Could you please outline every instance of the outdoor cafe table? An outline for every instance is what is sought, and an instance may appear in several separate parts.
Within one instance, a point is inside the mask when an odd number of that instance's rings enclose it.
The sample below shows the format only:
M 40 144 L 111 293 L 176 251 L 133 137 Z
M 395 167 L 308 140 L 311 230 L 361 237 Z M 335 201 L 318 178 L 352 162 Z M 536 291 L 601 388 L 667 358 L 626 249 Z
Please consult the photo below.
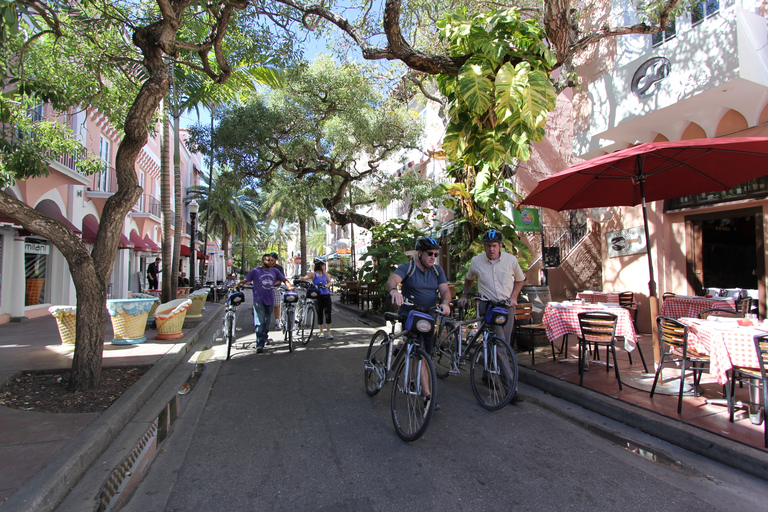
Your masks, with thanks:
M 736 307 L 734 299 L 729 297 L 708 297 L 676 295 L 665 299 L 660 312 L 660 316 L 666 316 L 675 319 L 679 319 L 684 317 L 697 318 L 701 312 L 710 309 L 726 309 L 736 311 Z
M 605 304 L 555 303 L 550 301 L 545 309 L 542 321 L 546 328 L 546 333 L 549 340 L 553 341 L 562 336 L 569 334 L 581 335 L 578 317 L 578 313 L 585 312 L 607 311 L 617 316 L 616 336 L 623 336 L 625 341 L 625 350 L 630 351 L 635 349 L 637 340 L 630 311 L 617 305 Z
M 728 382 L 728 372 L 734 367 L 760 368 L 753 340 L 755 335 L 768 333 L 768 329 L 763 326 L 739 326 L 734 318 L 719 318 L 715 320 L 682 317 L 679 321 L 689 326 L 688 344 L 690 348 L 700 353 L 710 355 L 710 373 L 715 376 L 719 384 L 724 385 Z

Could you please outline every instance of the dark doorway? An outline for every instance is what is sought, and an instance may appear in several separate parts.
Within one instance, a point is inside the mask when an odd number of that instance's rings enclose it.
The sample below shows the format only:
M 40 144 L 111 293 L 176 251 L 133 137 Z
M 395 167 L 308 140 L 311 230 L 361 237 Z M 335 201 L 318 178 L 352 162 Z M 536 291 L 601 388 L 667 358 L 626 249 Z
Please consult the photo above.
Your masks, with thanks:
M 758 289 L 757 256 L 757 235 L 754 215 L 702 220 L 701 229 L 703 287 Z

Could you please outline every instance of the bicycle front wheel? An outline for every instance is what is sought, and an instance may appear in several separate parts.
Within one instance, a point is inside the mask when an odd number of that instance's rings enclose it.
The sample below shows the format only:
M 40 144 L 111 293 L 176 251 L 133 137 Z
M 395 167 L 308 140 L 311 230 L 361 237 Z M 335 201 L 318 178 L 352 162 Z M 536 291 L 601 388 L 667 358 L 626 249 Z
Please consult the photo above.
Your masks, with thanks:
M 436 380 L 434 364 L 424 350 L 420 347 L 415 347 L 410 355 L 399 363 L 392 388 L 391 403 L 392 420 L 398 436 L 406 442 L 411 442 L 421 437 L 426 430 L 430 422 L 434 411 L 436 400 Z M 406 373 L 406 361 L 409 365 Z M 405 346 L 400 350 L 406 350 Z
M 458 329 L 454 329 L 454 322 L 446 321 L 441 327 L 434 344 L 432 357 L 434 364 L 437 378 L 443 379 L 449 376 L 452 370 L 457 373 L 456 360 L 458 356 L 456 352 L 458 345 Z
M 292 315 L 286 314 L 284 316 L 283 327 L 285 340 L 288 344 L 289 351 L 292 352 L 294 351 L 294 337 L 293 320 Z
M 299 328 L 299 335 L 301 342 L 305 345 L 310 341 L 313 331 L 316 317 L 315 310 L 314 306 L 310 305 L 305 309 L 304 317 Z
M 364 380 L 366 391 L 369 396 L 374 396 L 379 392 L 385 383 L 387 368 L 386 368 L 389 345 L 389 338 L 387 332 L 380 330 L 375 333 L 370 342 L 364 363 Z
M 224 330 L 224 335 L 226 343 L 226 360 L 229 360 L 231 356 L 231 348 L 235 341 L 235 327 L 234 316 L 228 313 L 225 315 Z
M 475 352 L 470 372 L 470 381 L 473 393 L 482 407 L 492 411 L 500 409 L 508 404 L 516 390 L 518 378 L 518 368 L 515 355 L 508 344 L 498 337 L 489 337 L 485 348 L 481 343 Z

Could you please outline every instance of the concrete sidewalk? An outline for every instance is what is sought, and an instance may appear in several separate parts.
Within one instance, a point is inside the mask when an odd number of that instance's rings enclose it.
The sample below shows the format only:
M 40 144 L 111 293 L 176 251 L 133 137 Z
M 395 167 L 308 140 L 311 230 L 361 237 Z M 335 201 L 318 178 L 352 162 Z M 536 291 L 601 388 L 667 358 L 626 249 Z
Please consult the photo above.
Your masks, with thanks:
M 146 330 L 147 342 L 133 345 L 113 345 L 111 324 L 106 328 L 103 367 L 149 365 L 153 367 L 103 414 L 61 414 L 26 411 L 0 407 L 0 492 L 0 510 L 49 510 L 64 497 L 80 476 L 121 431 L 123 427 L 143 405 L 212 324 L 220 318 L 221 304 L 207 302 L 201 319 L 185 321 L 184 338 L 173 340 L 154 340 L 155 331 L 151 327 Z M 50 316 L 19 323 L 0 324 L 0 382 L 4 383 L 22 371 L 70 369 L 74 348 L 61 343 L 55 318 Z

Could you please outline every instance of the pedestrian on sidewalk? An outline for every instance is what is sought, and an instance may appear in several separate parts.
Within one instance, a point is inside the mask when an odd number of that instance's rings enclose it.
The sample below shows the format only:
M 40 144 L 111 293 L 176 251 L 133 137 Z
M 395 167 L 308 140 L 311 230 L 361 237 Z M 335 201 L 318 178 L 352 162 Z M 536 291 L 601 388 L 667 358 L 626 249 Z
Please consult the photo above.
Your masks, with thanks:
M 274 309 L 275 329 L 278 330 L 282 329 L 280 318 L 282 299 L 282 291 L 277 288 L 274 292 L 275 296 L 274 301 Z M 279 256 L 276 252 L 272 252 L 270 255 L 272 259 L 271 267 L 279 270 L 285 276 L 285 271 L 282 265 L 278 264 Z
M 149 289 L 155 290 L 159 290 L 159 278 L 158 274 L 163 271 L 160 269 L 161 257 L 157 257 L 154 261 L 148 265 L 147 272 L 147 278 Z
M 331 332 L 331 327 L 332 299 L 329 287 L 330 282 L 330 278 L 325 270 L 326 266 L 325 262 L 317 260 L 314 266 L 314 271 L 307 274 L 300 279 L 303 281 L 308 281 L 319 288 L 320 295 L 317 300 L 318 311 L 318 315 L 317 319 L 321 336 L 323 336 L 323 331 L 326 339 L 332 340 L 333 336 Z
M 470 290 L 477 278 L 479 293 L 493 300 L 498 301 L 509 300 L 509 319 L 504 326 L 494 326 L 493 328 L 497 336 L 504 340 L 512 346 L 511 340 L 514 329 L 514 319 L 519 294 L 525 282 L 525 276 L 516 257 L 502 250 L 503 234 L 497 230 L 489 230 L 482 237 L 485 252 L 474 257 L 471 261 L 463 286 L 462 296 L 456 305 L 462 308 L 466 306 L 468 300 L 464 297 Z M 478 309 L 479 318 L 483 316 L 487 307 L 487 302 L 479 302 Z M 525 401 L 516 391 L 511 400 L 512 403 Z
M 262 258 L 262 265 L 253 269 L 237 285 L 242 286 L 247 283 L 253 283 L 253 297 L 254 327 L 257 338 L 257 353 L 263 353 L 263 349 L 266 344 L 275 302 L 275 293 L 272 289 L 283 282 L 290 291 L 295 290 L 291 284 L 279 270 L 273 267 L 273 257 L 269 254 L 264 254 Z

